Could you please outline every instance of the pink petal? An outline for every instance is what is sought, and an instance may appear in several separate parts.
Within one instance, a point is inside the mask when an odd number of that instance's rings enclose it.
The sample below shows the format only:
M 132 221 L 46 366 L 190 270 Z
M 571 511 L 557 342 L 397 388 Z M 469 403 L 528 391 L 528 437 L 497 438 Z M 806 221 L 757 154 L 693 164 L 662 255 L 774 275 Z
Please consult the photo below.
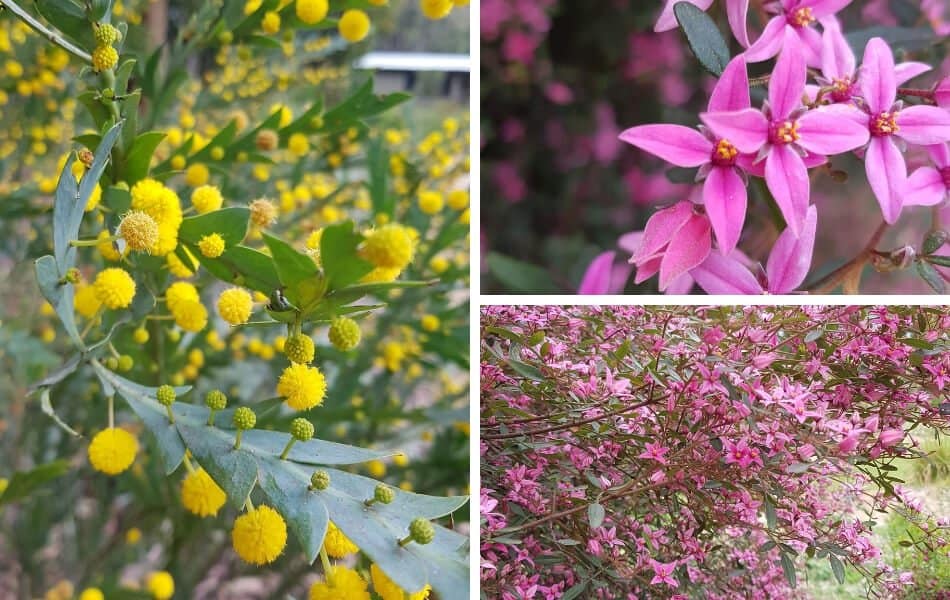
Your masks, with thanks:
M 708 112 L 721 112 L 734 111 L 751 108 L 749 82 L 746 62 L 741 54 L 730 61 L 713 90 L 709 100 L 708 107 Z
M 810 186 L 807 169 L 802 159 L 796 152 L 786 145 L 775 145 L 771 150 L 766 160 L 766 182 L 775 199 L 789 228 L 796 237 L 801 234 L 809 202 Z
M 936 144 L 928 147 L 928 151 L 932 159 L 939 169 L 950 167 L 950 145 L 946 144 Z
M 947 198 L 948 190 L 941 173 L 932 167 L 922 167 L 909 176 L 903 195 L 903 206 L 933 206 L 941 203 Z
M 668 244 L 674 235 L 690 218 L 693 214 L 693 206 L 690 202 L 682 201 L 671 207 L 657 212 L 647 221 L 640 246 L 634 252 L 630 262 L 639 263 L 657 253 Z
M 608 251 L 600 254 L 593 260 L 587 269 L 578 290 L 578 294 L 583 295 L 591 295 L 606 294 L 610 293 L 610 287 L 613 262 L 617 253 L 613 251 Z
M 750 271 L 741 262 L 730 256 L 723 256 L 718 253 L 711 253 L 703 263 L 689 272 L 699 286 L 707 293 L 713 295 L 753 295 L 762 294 L 764 290 Z
M 686 295 L 691 291 L 695 283 L 689 273 L 684 273 L 672 281 L 666 288 L 664 293 L 668 295 Z
M 856 58 L 850 46 L 842 33 L 839 22 L 833 18 L 829 18 L 824 24 L 824 30 L 822 44 L 822 71 L 824 76 L 829 79 L 846 77 L 851 78 L 854 74 L 856 66 Z
M 795 109 L 801 106 L 806 82 L 807 67 L 803 54 L 803 48 L 793 30 L 790 28 L 785 31 L 785 40 L 782 53 L 780 54 L 771 77 L 769 88 L 769 102 L 771 107 L 773 121 L 784 120 Z
M 919 62 L 903 62 L 895 66 L 895 81 L 896 85 L 900 86 L 922 74 L 932 70 L 931 66 L 927 64 Z
M 624 141 L 680 167 L 695 167 L 709 162 L 713 149 L 712 143 L 696 130 L 678 125 L 665 125 L 661 124 L 640 126 L 628 129 L 620 134 L 619 138 Z
M 661 265 L 662 255 L 658 255 L 650 259 L 645 262 L 641 263 L 636 266 L 636 275 L 634 281 L 635 284 L 639 284 L 649 279 L 658 273 Z
M 630 254 L 633 255 L 641 244 L 644 233 L 641 231 L 633 231 L 621 236 L 618 241 L 618 247 Z
M 771 19 L 767 24 L 763 32 L 756 42 L 752 44 L 744 54 L 745 60 L 750 63 L 761 62 L 767 60 L 779 53 L 784 40 L 784 33 L 787 25 L 787 21 L 783 14 Z
M 867 177 L 881 208 L 886 223 L 893 224 L 898 220 L 902 207 L 902 200 L 901 193 L 906 184 L 907 174 L 905 160 L 893 140 L 885 137 L 877 137 L 871 139 L 866 152 L 865 158 Z
M 718 137 L 729 140 L 741 153 L 754 154 L 768 141 L 768 122 L 764 115 L 758 110 L 750 108 L 738 111 L 701 113 L 700 118 L 711 130 Z
M 806 27 L 804 28 L 792 29 L 795 33 L 800 46 L 804 49 L 803 53 L 808 67 L 820 68 L 821 64 L 822 50 L 822 36 L 814 27 Z
M 677 231 L 671 241 L 661 262 L 659 277 L 659 291 L 665 290 L 671 282 L 699 264 L 710 254 L 711 244 L 711 233 L 709 220 L 700 215 L 693 215 L 691 219 Z
M 895 103 L 897 87 L 893 54 L 890 48 L 882 38 L 873 38 L 868 43 L 865 50 L 859 82 L 864 97 L 872 114 L 880 113 L 889 109 Z
M 736 247 L 745 221 L 747 205 L 747 190 L 743 181 L 733 168 L 715 167 L 710 172 L 703 187 L 704 204 L 722 254 L 729 254 Z
M 749 0 L 726 0 L 726 7 L 727 15 L 731 30 L 738 41 L 743 47 L 749 47 L 750 43 L 748 36 L 747 16 L 749 5 Z
M 928 145 L 938 144 L 950 141 L 950 112 L 938 107 L 918 105 L 905 108 L 898 115 L 896 120 L 900 129 L 897 133 L 900 137 L 913 144 Z
M 801 137 L 798 144 L 810 152 L 821 155 L 834 155 L 844 153 L 862 146 L 868 142 L 870 135 L 867 125 L 867 115 L 850 105 L 836 104 L 818 108 L 808 112 L 799 119 L 798 131 Z
M 804 280 L 809 270 L 812 261 L 817 224 L 817 208 L 813 205 L 808 208 L 801 235 L 796 237 L 790 229 L 786 229 L 778 238 L 771 252 L 766 266 L 769 282 L 769 291 L 773 294 L 786 294 L 795 290 Z
M 683 0 L 667 0 L 653 30 L 657 32 L 669 31 L 678 27 L 674 11 L 674 7 L 676 3 Z M 705 11 L 711 6 L 713 0 L 685 0 Z
M 798 5 L 801 7 L 811 7 L 813 16 L 817 19 L 821 19 L 828 16 L 833 15 L 851 3 L 852 0 L 804 0 Z

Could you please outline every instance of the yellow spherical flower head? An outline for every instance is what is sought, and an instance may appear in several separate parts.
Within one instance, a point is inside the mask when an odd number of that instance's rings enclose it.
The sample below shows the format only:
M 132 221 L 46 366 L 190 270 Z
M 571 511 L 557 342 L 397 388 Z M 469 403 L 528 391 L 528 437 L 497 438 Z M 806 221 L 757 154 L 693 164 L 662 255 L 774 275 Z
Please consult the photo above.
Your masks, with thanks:
M 97 588 L 86 588 L 79 594 L 78 600 L 105 600 L 105 596 L 101 590 Z
M 368 233 L 361 249 L 361 256 L 377 267 L 402 270 L 411 262 L 413 254 L 413 243 L 412 238 L 407 228 L 399 224 L 391 223 L 382 226 Z
M 315 349 L 313 341 L 308 335 L 302 334 L 294 334 L 285 340 L 283 346 L 283 352 L 292 362 L 300 364 L 308 364 L 313 361 L 315 353 Z
M 92 64 L 94 72 L 100 72 L 109 70 L 114 68 L 118 61 L 118 54 L 114 47 L 107 45 L 100 45 L 95 48 L 92 53 Z
M 431 587 L 427 584 L 423 589 L 413 593 L 407 593 L 394 582 L 374 563 L 370 567 L 371 577 L 374 589 L 379 596 L 384 600 L 427 600 Z
M 135 295 L 136 287 L 134 280 L 126 271 L 120 268 L 109 268 L 102 271 L 97 275 L 93 285 L 98 300 L 109 309 L 120 309 L 128 307 L 131 303 Z
M 397 269 L 380 267 L 376 267 L 376 268 L 359 280 L 363 283 L 384 283 L 393 281 L 401 274 L 401 269 Z
M 89 212 L 95 209 L 99 204 L 101 200 L 102 192 L 101 186 L 97 183 L 90 195 L 87 201 L 87 203 L 84 209 L 85 212 Z
M 118 235 L 124 239 L 129 249 L 140 252 L 149 252 L 157 244 L 159 236 L 159 227 L 155 220 L 149 215 L 143 211 L 131 210 L 124 216 L 118 227 Z
M 170 253 L 166 255 L 166 263 L 169 270 L 174 276 L 184 278 L 190 277 L 194 275 L 197 263 L 190 251 L 183 247 L 182 250 L 186 256 L 187 262 L 183 262 L 175 252 Z
M 370 20 L 368 16 L 364 11 L 357 9 L 351 9 L 345 11 L 341 16 L 338 22 L 338 30 L 341 36 L 349 42 L 354 43 L 361 41 L 368 35 L 370 27 Z
M 192 193 L 191 198 L 191 202 L 198 214 L 203 214 L 220 209 L 223 204 L 223 197 L 218 187 L 211 185 L 203 185 L 196 188 Z
M 214 481 L 202 467 L 189 473 L 183 482 L 181 493 L 182 501 L 185 508 L 190 512 L 201 517 L 215 516 L 226 501 L 226 494 Z
M 470 199 L 469 194 L 466 190 L 454 190 L 448 193 L 447 202 L 450 208 L 457 211 L 461 211 L 468 207 Z
M 170 311 L 174 312 L 180 304 L 186 301 L 198 302 L 200 299 L 197 289 L 193 284 L 186 282 L 175 282 L 167 288 L 165 294 L 166 304 Z
M 200 301 L 184 300 L 178 304 L 173 308 L 169 307 L 176 324 L 182 329 L 186 331 L 196 333 L 202 331 L 207 324 L 208 316 L 207 309 Z
M 328 524 L 328 529 L 324 541 L 323 546 L 329 555 L 339 559 L 357 553 L 359 549 L 331 520 Z
M 97 235 L 98 242 L 96 246 L 101 255 L 107 260 L 112 261 L 116 261 L 120 260 L 122 256 L 115 247 L 112 237 L 108 231 L 104 230 Z
M 280 29 L 281 22 L 280 15 L 274 11 L 267 11 L 264 16 L 261 22 L 261 27 L 264 32 L 271 35 L 277 33 Z
M 288 140 L 288 149 L 294 156 L 301 157 L 305 156 L 309 152 L 310 146 L 306 135 L 301 133 L 293 133 Z
M 186 169 L 185 176 L 185 182 L 188 186 L 196 188 L 207 184 L 210 177 L 210 172 L 207 166 L 202 163 L 196 163 L 191 165 Z
M 212 233 L 201 238 L 198 243 L 198 247 L 203 256 L 210 258 L 216 258 L 222 255 L 225 249 L 225 241 L 221 235 L 217 233 Z
M 332 320 L 328 333 L 328 338 L 332 345 L 339 350 L 345 352 L 349 351 L 356 347 L 359 343 L 361 338 L 361 331 L 358 323 L 352 319 L 347 317 L 337 317 Z
M 309 591 L 309 600 L 370 600 L 370 595 L 368 591 L 368 584 L 356 570 L 342 566 L 335 566 L 327 582 L 318 582 L 313 584 Z
M 444 205 L 444 200 L 442 194 L 436 191 L 426 190 L 421 190 L 418 195 L 418 206 L 423 213 L 430 215 L 434 215 L 441 211 Z
M 253 306 L 253 301 L 251 295 L 245 290 L 241 288 L 229 288 L 221 293 L 217 302 L 217 307 L 219 315 L 230 324 L 235 325 L 246 323 L 250 317 Z
M 175 589 L 174 580 L 171 574 L 165 571 L 157 571 L 151 573 L 148 577 L 146 583 L 146 588 L 155 600 L 169 600 L 173 597 Z
M 306 410 L 322 404 L 326 391 L 326 381 L 324 375 L 318 368 L 294 363 L 287 367 L 280 376 L 276 390 L 278 396 L 285 398 L 287 405 L 296 410 Z
M 96 470 L 109 475 L 116 475 L 128 469 L 133 462 L 138 449 L 138 444 L 136 438 L 126 430 L 117 428 L 110 428 L 101 431 L 94 436 L 87 450 L 89 461 Z
M 434 315 L 428 314 L 421 317 L 420 323 L 421 327 L 426 331 L 431 332 L 437 331 L 439 328 L 441 323 L 439 318 Z
M 75 292 L 74 305 L 78 313 L 85 318 L 90 319 L 94 317 L 102 305 L 99 299 L 94 286 L 90 285 L 78 285 Z
M 327 16 L 329 8 L 328 0 L 296 0 L 295 7 L 297 17 L 306 24 L 311 25 L 317 24 Z
M 177 244 L 178 229 L 183 219 L 179 198 L 175 192 L 154 179 L 143 179 L 135 184 L 131 190 L 131 209 L 145 212 L 157 222 L 159 227 L 159 235 L 157 243 L 152 249 L 152 255 L 164 256 L 173 250 Z
M 246 562 L 257 565 L 263 565 L 273 562 L 281 553 L 285 546 L 287 538 L 287 531 L 284 519 L 277 511 L 267 505 L 262 505 L 245 513 L 237 518 L 234 524 L 232 532 L 232 544 L 238 556 Z
M 250 217 L 252 222 L 259 227 L 265 227 L 276 221 L 277 215 L 277 209 L 271 201 L 265 198 L 260 198 L 252 202 L 249 206 L 251 212 Z

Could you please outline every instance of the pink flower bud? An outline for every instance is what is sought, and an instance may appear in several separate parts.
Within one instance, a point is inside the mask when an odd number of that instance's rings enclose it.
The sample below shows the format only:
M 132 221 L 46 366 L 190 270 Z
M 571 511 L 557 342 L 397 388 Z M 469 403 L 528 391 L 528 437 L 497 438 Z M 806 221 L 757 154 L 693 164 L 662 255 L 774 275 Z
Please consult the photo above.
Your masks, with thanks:
M 849 454 L 857 447 L 858 439 L 856 434 L 852 433 L 845 438 L 840 442 L 838 447 L 839 451 L 843 454 Z
M 887 429 L 881 433 L 879 440 L 880 444 L 885 447 L 889 447 L 897 444 L 904 438 L 905 432 L 900 429 Z

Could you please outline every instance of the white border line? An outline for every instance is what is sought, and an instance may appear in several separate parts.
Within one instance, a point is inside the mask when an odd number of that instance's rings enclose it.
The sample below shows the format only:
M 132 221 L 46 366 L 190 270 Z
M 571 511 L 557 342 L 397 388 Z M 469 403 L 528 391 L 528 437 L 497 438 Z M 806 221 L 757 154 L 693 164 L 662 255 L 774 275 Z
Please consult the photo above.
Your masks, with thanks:
M 469 599 L 480 598 L 480 470 L 480 388 L 479 383 L 480 361 L 480 310 L 482 299 L 480 286 L 481 278 L 480 210 L 481 188 L 480 135 L 481 131 L 480 92 L 481 73 L 480 58 L 480 0 L 472 0 L 469 4 L 471 69 L 470 74 L 470 286 L 471 301 L 470 306 L 470 447 L 469 484 L 470 498 L 470 582 Z

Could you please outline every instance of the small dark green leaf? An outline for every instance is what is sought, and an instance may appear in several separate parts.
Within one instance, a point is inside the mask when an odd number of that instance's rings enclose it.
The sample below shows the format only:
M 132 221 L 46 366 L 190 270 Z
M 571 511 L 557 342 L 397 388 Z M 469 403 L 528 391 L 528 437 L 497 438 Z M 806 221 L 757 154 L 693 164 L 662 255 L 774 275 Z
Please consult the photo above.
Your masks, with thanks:
M 926 255 L 932 254 L 945 245 L 950 239 L 950 233 L 944 230 L 936 230 L 928 233 L 922 245 L 922 253 Z
M 845 580 L 845 576 L 844 567 L 840 560 L 835 556 L 833 554 L 829 554 L 829 562 L 833 573 L 835 578 L 839 584 L 843 584 Z
M 358 256 L 356 249 L 363 239 L 361 235 L 355 231 L 353 222 L 349 221 L 326 227 L 321 235 L 320 244 L 320 258 L 327 280 L 329 290 L 336 290 L 357 282 L 373 270 L 373 265 Z
M 773 502 L 767 496 L 764 501 L 764 505 L 766 520 L 768 529 L 774 531 L 777 525 L 777 519 L 776 508 Z
M 249 209 L 244 207 L 229 207 L 184 219 L 179 230 L 179 238 L 184 241 L 196 245 L 205 236 L 214 233 L 221 235 L 225 242 L 225 248 L 230 248 L 236 246 L 242 242 L 247 232 L 250 213 Z
M 931 264 L 923 260 L 918 260 L 916 263 L 917 271 L 920 276 L 936 293 L 941 294 L 946 293 L 946 284 L 941 276 Z
M 270 250 L 281 284 L 289 289 L 304 281 L 316 279 L 319 273 L 316 265 L 311 257 L 295 249 L 286 242 L 269 234 L 264 233 L 264 240 Z M 296 300 L 289 295 L 289 299 L 293 302 Z
M 712 18 L 701 9 L 688 2 L 678 2 L 674 7 L 674 13 L 678 22 L 683 30 L 692 51 L 704 68 L 715 76 L 720 77 L 731 59 L 729 48 Z
M 782 569 L 787 581 L 792 588 L 797 588 L 797 577 L 794 563 L 791 557 L 785 553 L 781 553 L 781 563 Z
M 10 479 L 7 487 L 0 495 L 0 505 L 17 501 L 27 497 L 38 488 L 50 481 L 61 476 L 70 470 L 70 464 L 66 461 L 55 461 L 37 467 L 29 471 L 14 473 Z
M 147 176 L 154 152 L 157 147 L 166 136 L 163 132 L 150 131 L 139 134 L 132 143 L 125 158 L 125 168 L 123 173 L 127 182 L 132 185 Z
M 392 215 L 396 198 L 388 193 L 389 155 L 381 138 L 375 138 L 370 142 L 367 152 L 367 159 L 369 174 L 369 180 L 367 185 L 375 214 L 381 214 Z
M 578 597 L 584 592 L 585 592 L 589 585 L 589 581 L 585 580 L 567 589 L 561 597 L 561 600 L 573 600 Z
M 489 253 L 486 260 L 490 273 L 502 284 L 511 290 L 517 292 L 554 293 L 559 291 L 552 281 L 551 276 L 543 268 L 496 253 Z
M 950 256 L 930 255 L 924 259 L 928 262 L 939 266 L 946 267 L 950 267 Z
M 215 259 L 204 257 L 195 245 L 189 245 L 192 255 L 196 257 L 204 267 L 216 277 L 224 281 L 249 288 L 260 292 L 269 295 L 281 285 L 274 262 L 272 258 L 256 250 L 240 245 L 229 248 L 219 257 Z

